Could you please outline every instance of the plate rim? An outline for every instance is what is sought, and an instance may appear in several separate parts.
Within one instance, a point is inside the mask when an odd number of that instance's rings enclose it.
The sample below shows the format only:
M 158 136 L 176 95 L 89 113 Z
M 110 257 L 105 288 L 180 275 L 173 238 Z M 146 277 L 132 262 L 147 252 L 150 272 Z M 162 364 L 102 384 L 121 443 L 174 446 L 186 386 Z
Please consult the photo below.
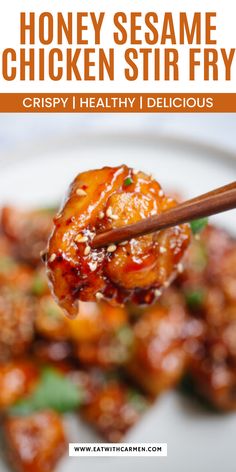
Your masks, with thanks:
M 177 146 L 186 150 L 194 150 L 199 152 L 208 154 L 208 158 L 222 162 L 226 160 L 228 165 L 235 169 L 236 165 L 236 152 L 226 148 L 221 145 L 190 137 L 174 135 L 168 132 L 142 131 L 138 130 L 136 131 L 124 131 L 106 132 L 99 130 L 91 133 L 83 131 L 81 134 L 69 133 L 61 138 L 55 138 L 43 140 L 39 143 L 37 139 L 29 146 L 22 146 L 12 151 L 7 152 L 0 156 L 0 168 L 8 168 L 16 163 L 26 161 L 30 159 L 35 159 L 39 156 L 44 159 L 51 152 L 55 153 L 58 149 L 61 153 L 65 149 L 70 150 L 75 148 L 75 146 L 83 146 L 88 143 L 94 145 L 93 141 L 102 142 L 106 140 L 113 141 L 120 141 L 124 140 L 132 142 L 132 141 L 141 142 L 147 141 L 154 145 L 159 143 L 165 146 L 173 147 Z

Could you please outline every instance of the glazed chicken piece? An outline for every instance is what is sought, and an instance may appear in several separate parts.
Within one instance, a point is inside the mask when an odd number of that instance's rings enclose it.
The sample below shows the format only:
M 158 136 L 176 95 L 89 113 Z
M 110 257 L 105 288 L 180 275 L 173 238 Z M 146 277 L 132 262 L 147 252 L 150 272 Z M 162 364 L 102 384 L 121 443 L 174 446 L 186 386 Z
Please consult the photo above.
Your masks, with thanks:
M 150 395 L 155 396 L 171 388 L 175 387 L 183 375 L 188 361 L 188 352 L 194 345 L 193 340 L 200 336 L 202 327 L 198 321 L 191 321 L 187 316 L 184 300 L 177 292 L 172 289 L 168 289 L 166 293 L 162 296 L 158 304 L 146 309 L 134 326 L 134 337 L 133 352 L 130 360 L 126 366 L 126 371 L 141 388 Z
M 63 312 L 59 306 L 55 302 L 50 294 L 48 294 L 39 298 L 36 309 L 35 324 L 36 333 L 50 340 L 61 341 L 69 339 L 69 328 L 66 317 L 64 316 Z
M 64 361 L 70 361 L 73 353 L 71 343 L 66 341 L 56 341 L 44 339 L 38 339 L 33 342 L 32 348 L 32 352 L 37 361 L 44 364 L 53 364 Z
M 55 468 L 58 462 L 64 454 L 66 450 L 66 440 L 61 417 L 55 412 L 49 410 L 35 413 L 29 416 L 9 417 L 4 421 L 4 431 L 7 450 L 7 455 L 10 463 L 16 472 L 52 472 Z
M 84 420 L 94 427 L 102 436 L 107 442 L 120 442 L 129 429 L 137 422 L 148 407 L 150 403 L 146 397 L 123 382 L 118 378 L 102 378 L 100 384 L 96 384 L 96 389 L 87 405 L 83 406 L 80 411 Z
M 204 247 L 205 263 L 200 271 L 200 265 L 197 272 L 193 257 L 192 246 L 189 256 L 189 260 L 184 274 L 181 287 L 187 301 L 192 318 L 201 322 L 204 328 L 204 334 L 191 358 L 189 369 L 195 390 L 210 403 L 219 409 L 224 410 L 236 409 L 236 269 L 236 241 L 225 232 L 213 227 L 209 227 L 204 232 L 200 241 L 195 241 L 195 251 Z
M 12 245 L 12 249 L 16 257 L 23 261 L 33 265 L 40 262 L 40 253 L 45 250 L 47 240 L 52 229 L 52 221 L 54 210 L 46 209 L 30 211 L 21 211 L 14 207 L 3 207 L 1 214 L 1 224 L 3 232 L 7 237 Z
M 30 292 L 32 285 L 32 281 L 34 277 L 34 272 L 33 268 L 29 267 L 28 265 L 20 263 L 13 257 L 11 253 L 1 253 L 0 249 L 0 285 L 1 287 L 5 285 L 9 288 L 15 289 L 17 287 L 20 291 L 25 292 Z
M 236 303 L 228 300 L 225 296 L 224 292 L 219 288 L 214 287 L 205 291 L 205 298 L 202 304 L 202 310 L 201 315 L 204 316 L 205 326 L 205 336 L 192 359 L 189 370 L 196 391 L 218 409 L 223 410 L 236 410 Z
M 221 229 L 208 225 L 201 234 L 198 234 L 196 240 L 194 237 L 186 254 L 185 259 L 184 270 L 178 277 L 176 281 L 177 285 L 181 290 L 186 292 L 194 290 L 199 287 L 204 289 L 204 285 L 209 283 L 214 284 L 219 278 L 222 272 L 221 267 L 226 255 L 234 248 L 234 241 L 227 232 Z
M 80 362 L 84 366 L 91 366 L 100 367 L 104 369 L 111 368 L 124 364 L 128 359 L 132 345 L 132 330 L 128 323 L 128 314 L 126 308 L 119 306 L 113 306 L 105 302 L 96 304 L 93 302 L 79 302 L 79 312 L 77 316 L 74 320 L 67 319 L 70 329 L 70 339 L 72 340 L 74 351 L 74 355 Z
M 199 346 L 199 350 L 192 359 L 189 370 L 195 391 L 217 409 L 227 411 L 236 410 L 236 320 L 216 330 L 207 327 L 205 341 Z
M 5 409 L 10 406 L 14 404 L 17 400 L 30 393 L 35 386 L 38 379 L 38 369 L 33 362 L 24 359 L 22 360 L 17 360 L 5 363 L 0 365 L 0 410 Z
M 118 306 L 114 307 L 109 304 L 104 302 L 97 304 L 93 302 L 79 302 L 79 312 L 76 318 L 72 320 L 64 316 L 62 309 L 55 302 L 49 294 L 40 298 L 39 299 L 36 310 L 35 325 L 36 333 L 42 337 L 51 341 L 50 345 L 45 345 L 42 340 L 36 343 L 34 351 L 37 357 L 51 358 L 55 357 L 66 356 L 73 352 L 74 358 L 79 360 L 80 363 L 85 366 L 95 366 L 107 368 L 122 364 L 126 361 L 129 354 L 132 334 L 131 330 L 128 325 L 127 314 L 125 308 Z M 68 349 L 68 343 L 65 341 L 70 341 L 72 349 Z
M 176 205 L 175 201 L 171 198 L 166 196 L 158 183 L 151 177 L 141 172 L 136 172 L 124 165 L 116 168 L 106 167 L 102 169 L 89 171 L 78 175 L 70 187 L 69 195 L 64 207 L 54 220 L 55 225 L 53 234 L 49 242 L 47 261 L 48 274 L 55 295 L 60 305 L 73 317 L 78 313 L 77 300 L 92 301 L 104 298 L 111 302 L 121 304 L 128 301 L 138 304 L 151 304 L 160 294 L 160 290 L 167 286 L 178 271 L 179 264 L 190 240 L 190 230 L 189 225 L 182 225 L 150 235 L 146 235 L 117 246 L 111 244 L 108 248 L 92 249 L 91 242 L 96 233 L 136 222 L 140 220 L 163 212 Z
M 0 335 L 0 362 L 3 362 L 13 357 L 16 357 L 27 352 L 33 340 L 34 334 L 34 317 L 35 313 L 34 304 L 32 297 L 19 290 L 18 287 L 13 288 L 13 287 L 2 286 L 0 289 L 0 322 L 1 326 Z

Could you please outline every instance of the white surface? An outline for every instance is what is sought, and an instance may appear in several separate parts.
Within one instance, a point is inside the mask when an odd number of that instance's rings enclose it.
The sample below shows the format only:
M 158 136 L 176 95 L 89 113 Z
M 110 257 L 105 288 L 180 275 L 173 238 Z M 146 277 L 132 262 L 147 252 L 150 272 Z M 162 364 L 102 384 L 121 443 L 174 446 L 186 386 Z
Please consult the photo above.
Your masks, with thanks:
M 109 134 L 114 132 L 131 133 L 147 132 L 156 135 L 187 138 L 197 141 L 211 144 L 226 150 L 236 153 L 236 141 L 235 137 L 236 123 L 236 114 L 182 114 L 140 114 L 98 114 L 94 113 L 84 114 L 4 114 L 0 115 L 0 160 L 7 161 L 13 156 L 27 152 L 33 159 L 41 148 L 49 147 L 53 149 L 65 141 L 67 142 L 86 133 L 92 141 L 94 134 L 103 133 Z
M 114 165 L 125 162 L 129 165 L 151 172 L 167 188 L 179 189 L 185 196 L 191 196 L 236 179 L 236 163 L 229 156 L 209 147 L 191 146 L 176 140 L 157 139 L 146 135 L 133 135 L 129 137 L 116 136 L 93 137 L 93 140 L 81 137 L 68 147 L 38 154 L 38 159 L 29 159 L 17 154 L 12 166 L 5 161 L 0 174 L 0 205 L 7 202 L 30 206 L 49 204 L 59 200 L 73 177 L 81 170 L 104 165 Z M 117 472 L 122 468 L 122 472 L 129 472 L 131 468 L 139 472 L 147 471 L 172 472 L 222 472 L 222 463 L 226 472 L 235 472 L 236 414 L 218 415 L 207 412 L 176 393 L 169 393 L 161 398 L 148 412 L 133 430 L 127 436 L 124 440 L 134 442 L 168 442 L 168 458 L 111 458 L 75 458 L 65 459 L 58 468 L 58 472 L 94 471 L 99 472 Z M 75 418 L 67 420 L 71 441 L 77 442 L 96 441 L 96 435 Z M 235 227 L 236 216 L 235 211 L 215 217 L 216 222 L 227 227 L 236 234 Z M 0 472 L 6 471 L 5 466 L 0 466 Z

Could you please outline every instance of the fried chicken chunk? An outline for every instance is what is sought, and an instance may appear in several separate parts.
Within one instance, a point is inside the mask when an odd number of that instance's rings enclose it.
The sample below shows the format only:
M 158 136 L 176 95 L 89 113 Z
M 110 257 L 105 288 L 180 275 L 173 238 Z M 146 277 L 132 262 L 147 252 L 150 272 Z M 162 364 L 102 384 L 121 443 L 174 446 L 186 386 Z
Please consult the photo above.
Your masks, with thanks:
M 21 211 L 14 207 L 3 207 L 0 218 L 3 232 L 8 238 L 11 243 L 13 252 L 18 259 L 31 264 L 37 264 L 40 260 L 40 252 L 45 249 L 46 243 L 52 228 L 52 218 L 54 211 L 50 209 L 46 209 L 30 211 Z
M 34 363 L 28 360 L 18 360 L 5 363 L 0 365 L 0 409 L 4 409 L 10 406 L 23 396 L 28 394 L 34 387 L 38 379 L 38 370 Z
M 14 290 L 5 286 L 0 288 L 0 320 L 1 324 L 0 339 L 0 362 L 3 362 L 13 357 L 25 354 L 29 348 L 32 342 L 34 334 L 34 304 L 31 297 L 21 292 L 18 288 Z
M 128 323 L 128 312 L 124 307 L 112 305 L 103 301 L 99 303 L 89 302 L 86 303 L 82 302 L 79 303 L 79 313 L 73 321 L 65 317 L 70 328 L 70 337 L 72 341 L 74 350 L 74 356 L 85 366 L 94 366 L 101 367 L 105 369 L 124 364 L 129 356 L 132 343 L 132 330 Z
M 188 319 L 182 296 L 172 289 L 168 289 L 158 304 L 148 308 L 138 320 L 134 326 L 134 335 L 133 352 L 126 366 L 126 371 L 141 388 L 150 395 L 155 396 L 171 388 L 174 388 L 183 375 L 188 361 L 188 349 L 192 338 L 199 335 L 199 326 L 198 322 L 192 322 Z
M 105 167 L 99 170 L 93 170 L 79 174 L 71 185 L 68 198 L 61 212 L 55 219 L 55 228 L 49 242 L 47 264 L 49 277 L 55 295 L 60 305 L 73 317 L 77 312 L 77 300 L 92 301 L 103 298 L 118 304 L 130 301 L 136 304 L 151 304 L 160 293 L 160 289 L 168 285 L 177 272 L 179 263 L 189 243 L 190 235 L 189 225 L 182 225 L 150 235 L 143 236 L 117 246 L 113 245 L 106 248 L 93 249 L 90 243 L 97 232 L 103 231 L 133 223 L 153 215 L 159 214 L 176 205 L 174 200 L 166 196 L 158 183 L 151 177 L 141 172 L 136 172 L 124 165 L 116 168 Z
M 186 298 L 192 318 L 201 322 L 204 328 L 204 332 L 190 361 L 189 372 L 195 390 L 210 403 L 220 410 L 236 410 L 236 268 L 236 241 L 225 232 L 213 227 L 208 227 L 202 235 L 201 240 L 192 245 L 186 266 L 187 270 L 182 274 L 181 287 Z
M 49 410 L 35 413 L 29 416 L 15 417 L 8 417 L 4 424 L 5 439 L 7 444 L 7 453 L 10 462 L 13 466 L 15 471 L 20 472 L 52 472 L 57 463 L 64 453 L 66 449 L 66 441 L 62 422 L 60 416 L 54 412 Z
M 138 421 L 149 405 L 149 400 L 143 395 L 135 389 L 131 388 L 118 377 L 116 378 L 103 378 L 101 382 L 96 385 L 96 390 L 86 405 L 81 408 L 81 413 L 84 420 L 90 424 L 109 442 L 119 442 L 132 426 Z

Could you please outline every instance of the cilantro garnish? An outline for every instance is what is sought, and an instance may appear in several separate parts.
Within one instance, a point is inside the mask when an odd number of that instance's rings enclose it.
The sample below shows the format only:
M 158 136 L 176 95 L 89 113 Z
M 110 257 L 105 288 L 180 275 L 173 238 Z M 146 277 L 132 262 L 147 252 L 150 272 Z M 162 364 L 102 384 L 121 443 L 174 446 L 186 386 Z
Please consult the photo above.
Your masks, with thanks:
M 11 407 L 9 412 L 13 415 L 26 415 L 39 410 L 48 409 L 52 409 L 62 413 L 74 410 L 75 409 L 80 406 L 83 395 L 77 386 L 69 379 L 64 375 L 55 369 L 50 367 L 47 367 L 42 370 L 41 376 L 38 384 L 36 388 L 29 397 L 21 400 Z
M 133 181 L 131 177 L 129 177 L 125 179 L 124 182 L 124 186 L 128 186 L 134 183 L 133 182 Z
M 200 232 L 207 226 L 208 222 L 208 218 L 202 218 L 200 219 L 194 220 L 190 222 L 191 229 L 194 235 Z

